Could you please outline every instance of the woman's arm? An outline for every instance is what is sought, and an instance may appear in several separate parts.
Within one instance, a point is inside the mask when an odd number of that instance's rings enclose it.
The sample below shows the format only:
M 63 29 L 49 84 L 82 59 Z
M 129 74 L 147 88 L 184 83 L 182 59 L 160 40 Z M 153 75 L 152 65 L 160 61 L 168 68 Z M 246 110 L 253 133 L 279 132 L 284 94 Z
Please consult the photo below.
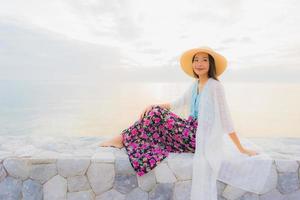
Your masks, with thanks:
M 161 104 L 157 104 L 160 106 L 169 110 L 174 108 L 178 108 L 185 105 L 189 103 L 191 97 L 193 86 L 194 88 L 194 82 L 191 82 L 187 87 L 183 93 L 183 94 L 178 97 L 175 99 L 169 102 Z
M 240 152 L 243 153 L 250 155 L 249 156 L 255 155 L 259 154 L 257 152 L 249 149 L 244 148 L 241 144 L 238 137 L 237 138 L 237 134 L 235 132 L 231 132 L 230 134 L 229 132 L 229 135 L 232 140 Z
M 194 81 L 190 83 L 185 90 L 180 96 L 175 99 L 171 100 L 167 105 L 164 106 L 166 106 L 170 109 L 180 109 L 184 106 L 188 104 L 190 101 L 191 96 L 193 87 L 194 87 L 195 82 Z
M 244 149 L 239 140 L 239 138 L 238 138 L 236 133 L 235 132 L 231 132 L 230 134 L 229 132 L 229 135 L 232 140 L 240 152 L 242 152 Z
M 226 99 L 224 86 L 221 84 L 217 84 L 217 94 L 216 94 L 219 107 L 220 111 L 220 116 L 224 132 L 228 134 L 236 146 L 238 150 L 242 153 L 244 153 L 250 155 L 250 156 L 255 155 L 258 153 L 252 150 L 248 149 L 247 149 L 242 146 L 236 133 L 234 130 L 233 120 L 232 119 Z
M 171 106 L 170 103 L 164 103 L 162 104 L 157 104 L 160 106 L 169 110 L 170 110 Z

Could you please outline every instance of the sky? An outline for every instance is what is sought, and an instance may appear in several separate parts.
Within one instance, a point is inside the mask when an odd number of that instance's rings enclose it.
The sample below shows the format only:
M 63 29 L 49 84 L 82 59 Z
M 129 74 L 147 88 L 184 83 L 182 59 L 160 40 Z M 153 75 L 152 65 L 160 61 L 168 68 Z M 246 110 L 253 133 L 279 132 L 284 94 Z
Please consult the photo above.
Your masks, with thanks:
M 185 50 L 202 46 L 209 46 L 227 58 L 228 62 L 228 67 L 224 74 L 226 79 L 236 81 L 253 81 L 294 82 L 299 81 L 300 69 L 300 24 L 300 2 L 295 0 L 268 0 L 264 1 L 254 0 L 231 0 L 215 1 L 191 0 L 187 1 L 175 0 L 158 1 L 132 0 L 124 1 L 118 0 L 29 0 L 25 1 L 17 0 L 1 1 L 0 14 L 0 80 L 87 80 L 100 79 L 105 81 L 113 79 L 131 79 L 155 81 L 162 81 L 187 80 L 187 76 L 182 73 L 179 63 L 180 56 Z

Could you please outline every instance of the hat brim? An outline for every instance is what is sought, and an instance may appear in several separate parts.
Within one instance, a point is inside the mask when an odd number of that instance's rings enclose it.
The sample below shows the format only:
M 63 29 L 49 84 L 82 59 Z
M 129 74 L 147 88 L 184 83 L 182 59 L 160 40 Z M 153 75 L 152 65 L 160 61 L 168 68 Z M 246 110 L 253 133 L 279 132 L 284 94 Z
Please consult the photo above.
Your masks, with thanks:
M 198 78 L 194 75 L 193 70 L 192 63 L 192 59 L 195 54 L 199 52 L 204 52 L 209 54 L 213 57 L 215 61 L 216 71 L 216 76 L 220 76 L 225 70 L 227 67 L 227 61 L 225 57 L 209 48 L 195 48 L 184 52 L 181 57 L 180 60 L 181 67 L 185 73 L 195 78 Z

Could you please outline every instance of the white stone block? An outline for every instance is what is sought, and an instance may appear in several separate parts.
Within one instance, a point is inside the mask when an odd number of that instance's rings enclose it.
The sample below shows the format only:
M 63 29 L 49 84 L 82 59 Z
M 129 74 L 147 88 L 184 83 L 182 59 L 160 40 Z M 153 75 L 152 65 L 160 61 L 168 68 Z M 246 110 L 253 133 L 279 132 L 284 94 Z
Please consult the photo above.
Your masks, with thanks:
M 156 179 L 155 175 L 154 170 L 152 170 L 142 176 L 137 176 L 138 184 L 141 189 L 147 192 L 150 192 L 155 186 L 157 182 L 156 183 Z
M 65 159 L 62 158 L 57 160 L 57 168 L 58 172 L 61 176 L 68 177 L 79 175 L 83 175 L 87 172 L 86 171 L 90 164 L 90 159 L 83 158 Z
M 115 177 L 115 173 L 114 164 L 104 163 L 92 163 L 88 169 L 87 174 L 88 179 L 93 190 L 96 195 L 99 195 L 108 190 L 112 188 L 114 181 Z
M 8 158 L 3 161 L 3 165 L 8 173 L 10 175 L 18 179 L 26 180 L 29 176 L 30 164 L 27 159 L 15 158 Z
M 89 190 L 87 191 L 72 192 L 68 192 L 67 195 L 67 200 L 93 200 L 95 199 L 95 195 L 92 190 Z
M 0 183 L 7 175 L 7 174 L 2 164 L 0 164 Z
M 93 154 L 92 158 L 92 162 L 103 163 L 114 163 L 115 161 L 115 156 L 114 152 L 109 152 L 110 151 L 106 152 L 98 152 L 94 154 Z
M 135 200 L 133 199 L 142 200 L 148 200 L 148 196 L 149 196 L 147 192 L 144 191 L 139 188 L 137 188 L 133 189 L 130 193 L 129 192 L 126 196 L 125 200 Z
M 175 175 L 178 181 L 179 180 L 191 180 L 192 178 L 193 160 L 192 154 L 189 153 L 189 154 L 182 153 L 177 156 L 177 157 L 168 159 L 168 165 Z
M 32 165 L 29 175 L 29 176 L 31 179 L 40 181 L 43 184 L 51 178 L 57 175 L 57 169 L 55 164 L 42 164 L 40 165 Z
M 239 188 L 234 187 L 230 185 L 227 185 L 224 190 L 223 193 L 223 195 L 222 196 L 229 200 L 234 200 L 239 198 L 243 196 L 247 191 L 243 190 Z
M 267 192 L 271 191 L 277 187 L 278 177 L 278 176 L 275 164 L 273 163 L 271 167 L 271 170 L 269 175 L 268 176 L 265 186 L 264 186 L 262 191 L 261 194 L 267 193 Z
M 66 194 L 67 192 L 67 180 L 61 176 L 60 175 L 56 175 L 56 176 L 52 178 L 43 185 L 43 188 L 44 200 L 66 200 L 67 196 Z
M 297 162 L 298 161 L 292 160 L 275 160 L 276 165 L 279 172 L 296 172 L 298 170 L 299 166 Z
M 284 196 L 276 189 L 274 189 L 264 194 L 261 194 L 259 198 L 261 200 L 284 200 Z
M 284 200 L 299 200 L 300 198 L 300 190 L 298 190 L 294 192 L 289 194 L 283 196 L 285 197 Z
M 74 192 L 83 191 L 91 189 L 90 185 L 86 176 L 82 175 L 78 176 L 69 177 L 67 178 L 68 186 L 68 191 L 70 192 Z
M 125 197 L 127 197 L 123 194 L 119 192 L 114 189 L 112 189 L 100 195 L 96 196 L 96 200 L 125 200 Z
M 155 176 L 156 174 L 156 179 L 158 183 L 173 183 L 177 181 L 175 176 L 171 170 L 168 166 L 167 163 L 160 163 L 154 168 Z
M 175 183 L 173 199 L 176 200 L 185 200 L 190 199 L 191 187 L 191 181 L 179 181 L 181 182 L 177 182 Z

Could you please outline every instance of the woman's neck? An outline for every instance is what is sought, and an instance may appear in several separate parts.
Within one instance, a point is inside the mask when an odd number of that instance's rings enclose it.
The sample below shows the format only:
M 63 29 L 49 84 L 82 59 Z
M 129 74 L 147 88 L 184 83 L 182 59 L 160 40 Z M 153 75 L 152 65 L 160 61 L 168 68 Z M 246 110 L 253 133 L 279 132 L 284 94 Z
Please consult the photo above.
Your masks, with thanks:
M 203 86 L 207 81 L 209 79 L 208 75 L 202 75 L 204 76 L 199 76 L 199 81 L 198 79 L 199 86 Z
M 210 78 L 207 77 L 206 79 L 202 78 L 203 79 L 199 78 L 198 81 L 197 94 L 199 94 L 202 90 L 204 86 L 208 80 Z

